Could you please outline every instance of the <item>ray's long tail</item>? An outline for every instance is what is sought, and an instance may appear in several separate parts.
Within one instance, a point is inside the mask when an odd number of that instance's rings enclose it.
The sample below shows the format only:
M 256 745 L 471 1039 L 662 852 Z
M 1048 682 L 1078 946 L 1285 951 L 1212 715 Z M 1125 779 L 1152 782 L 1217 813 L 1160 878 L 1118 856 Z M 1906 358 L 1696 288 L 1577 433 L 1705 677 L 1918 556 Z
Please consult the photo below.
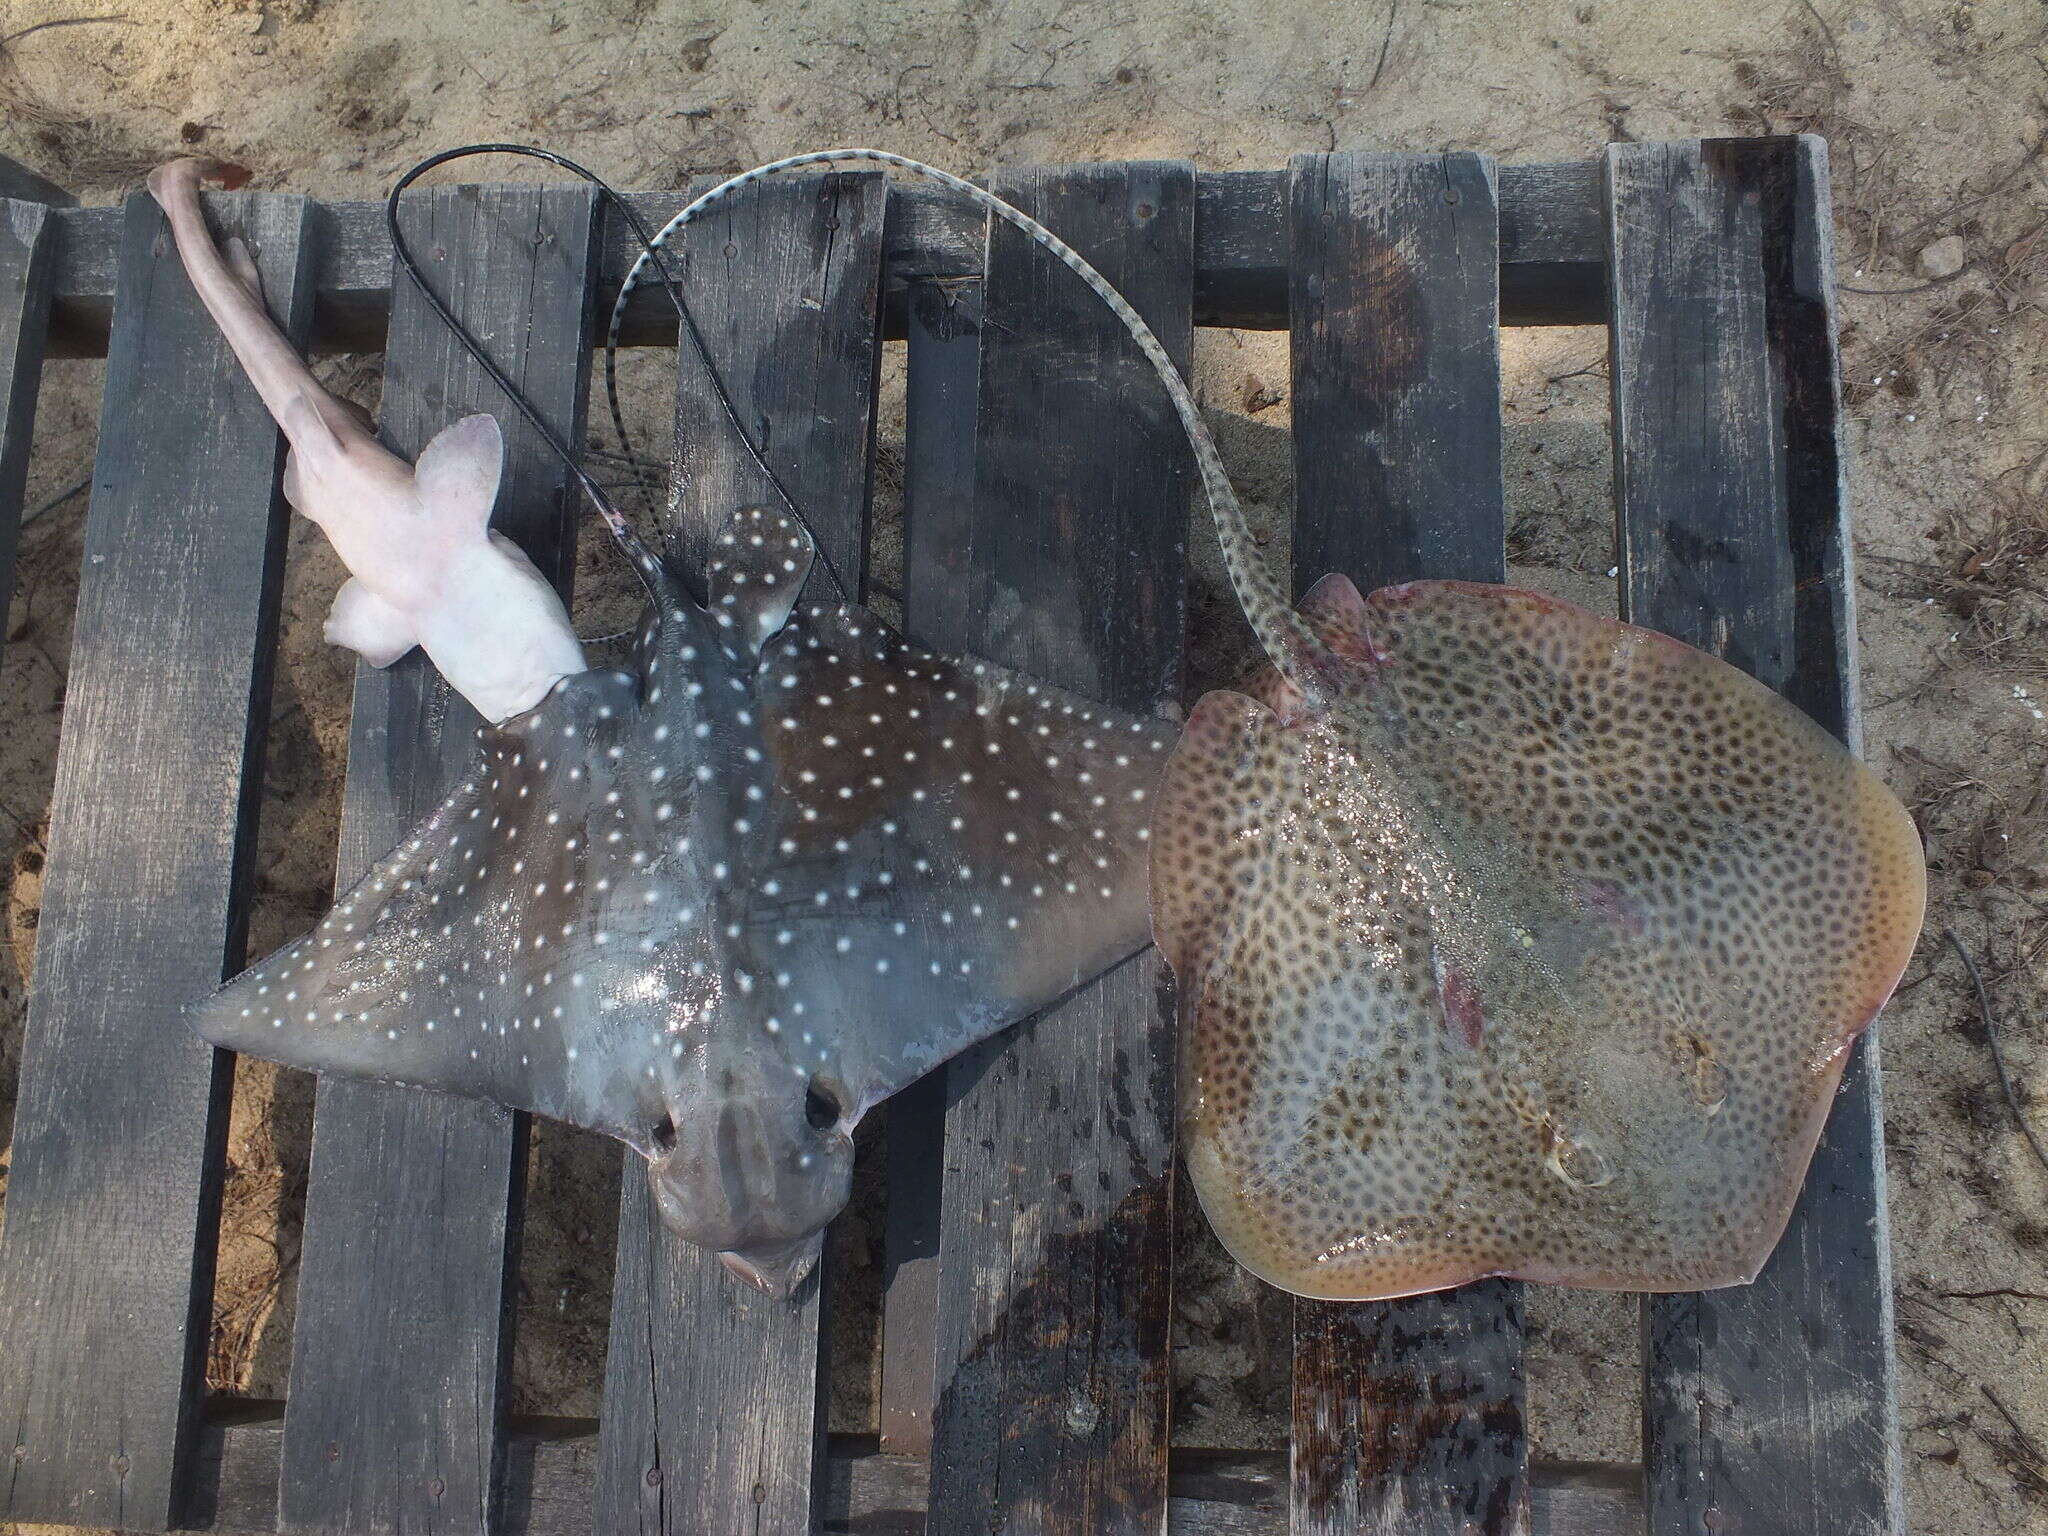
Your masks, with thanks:
M 660 247 L 705 210 L 754 182 L 792 170 L 846 163 L 873 163 L 902 170 L 947 188 L 1017 228 L 1079 276 L 1119 320 L 1157 373 L 1189 440 L 1213 515 L 1227 571 L 1240 604 L 1264 649 L 1284 677 L 1312 703 L 1324 697 L 1324 643 L 1296 613 L 1281 584 L 1260 555 L 1215 444 L 1188 385 L 1149 326 L 1093 265 L 1039 221 L 971 182 L 931 165 L 889 152 L 864 148 L 842 148 L 787 156 L 733 176 L 696 197 L 655 235 L 653 245 Z M 611 340 L 615 344 L 627 300 L 652 263 L 643 252 L 629 270 L 611 317 Z

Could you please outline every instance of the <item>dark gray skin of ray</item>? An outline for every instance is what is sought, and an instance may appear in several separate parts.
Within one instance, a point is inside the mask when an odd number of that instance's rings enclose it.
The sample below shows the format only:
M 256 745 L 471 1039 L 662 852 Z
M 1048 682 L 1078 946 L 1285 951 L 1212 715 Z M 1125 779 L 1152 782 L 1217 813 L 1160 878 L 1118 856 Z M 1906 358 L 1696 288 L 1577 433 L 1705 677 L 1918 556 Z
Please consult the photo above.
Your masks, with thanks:
M 1048 1004 L 1149 943 L 1147 844 L 1152 791 L 1176 732 L 993 666 L 918 652 L 860 607 L 793 607 L 813 557 L 808 535 L 783 515 L 747 508 L 719 535 L 704 608 L 661 570 L 631 671 L 590 671 L 564 680 L 532 711 L 481 732 L 481 751 L 464 783 L 305 937 L 252 968 L 191 1012 L 197 1029 L 215 1045 L 298 1066 L 478 1096 L 614 1135 L 645 1155 L 663 1220 L 765 1290 L 785 1294 L 807 1272 L 850 1188 L 852 1128 L 867 1109 L 955 1053 Z

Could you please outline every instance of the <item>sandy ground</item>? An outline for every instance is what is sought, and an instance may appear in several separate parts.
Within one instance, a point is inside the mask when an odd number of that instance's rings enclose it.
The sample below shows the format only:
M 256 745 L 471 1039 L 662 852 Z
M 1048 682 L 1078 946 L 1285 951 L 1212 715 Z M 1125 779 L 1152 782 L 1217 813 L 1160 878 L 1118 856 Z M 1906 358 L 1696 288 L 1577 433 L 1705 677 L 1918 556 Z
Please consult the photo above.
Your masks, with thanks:
M 2039 1017 L 2048 809 L 2037 803 L 2048 679 L 2048 394 L 2042 372 L 2048 205 L 2038 151 L 2048 126 L 2048 12 L 2021 0 L 1654 4 L 1389 0 L 1284 7 L 1264 1 L 1038 0 L 946 6 L 831 0 L 777 6 L 722 0 L 465 0 L 130 0 L 121 19 L 20 31 L 116 7 L 13 0 L 0 11 L 0 148 L 97 201 L 116 197 L 155 158 L 193 144 L 255 166 L 259 185 L 337 198 L 376 195 L 417 156 L 463 141 L 513 136 L 562 147 L 626 186 L 659 186 L 830 142 L 872 142 L 972 172 L 995 164 L 1159 155 L 1220 169 L 1279 166 L 1298 149 L 1463 147 L 1522 161 L 1593 156 L 1607 140 L 1812 129 L 1833 141 L 1870 758 L 1920 814 L 1934 871 L 1931 934 L 1882 1024 L 1909 1500 L 1916 1532 L 2048 1532 L 2048 1384 L 2037 1362 L 2048 1313 L 2048 1179 L 2018 1138 L 1957 963 L 1936 942 L 1950 925 L 1985 967 L 2022 1100 L 2038 1105 L 2048 1064 Z M 1505 337 L 1508 485 L 1517 577 L 1597 603 L 1612 601 L 1604 331 L 1560 330 Z M 0 950 L 0 1145 L 9 1131 L 84 506 L 75 496 L 27 530 L 0 670 L 0 836 L 12 841 L 7 946 Z M 330 885 L 350 668 L 317 634 L 338 568 L 302 525 L 294 538 L 252 949 L 263 951 L 309 924 Z M 239 1075 L 212 1366 L 217 1386 L 260 1397 L 284 1391 L 310 1099 L 308 1080 L 245 1062 Z M 536 1134 L 514 1405 L 524 1411 L 591 1414 L 599 1390 L 618 1161 L 606 1143 L 546 1127 Z M 1188 1201 L 1180 1298 L 1179 1433 L 1188 1444 L 1274 1444 L 1285 1431 L 1286 1308 L 1223 1260 Z M 1537 1289 L 1531 1295 L 1531 1408 L 1537 1455 L 1632 1461 L 1637 1417 L 1635 1306 L 1631 1299 Z M 1256 519 L 1284 529 L 1288 494 L 1285 338 L 1209 331 L 1198 348 L 1198 384 Z M 94 445 L 99 365 L 50 366 L 29 487 L 32 508 L 81 480 Z M 834 1424 L 868 1423 L 872 1313 L 846 1307 Z M 852 1301 L 872 1292 L 879 1235 L 870 1198 L 835 1233 Z M 580 587 L 586 630 L 623 607 L 625 586 L 593 546 Z M 668 363 L 649 353 L 630 368 L 636 417 L 661 421 Z M 323 364 L 353 394 L 375 400 L 375 360 Z M 885 422 L 884 479 L 901 435 L 900 404 Z M 1197 613 L 1219 613 L 1211 565 Z

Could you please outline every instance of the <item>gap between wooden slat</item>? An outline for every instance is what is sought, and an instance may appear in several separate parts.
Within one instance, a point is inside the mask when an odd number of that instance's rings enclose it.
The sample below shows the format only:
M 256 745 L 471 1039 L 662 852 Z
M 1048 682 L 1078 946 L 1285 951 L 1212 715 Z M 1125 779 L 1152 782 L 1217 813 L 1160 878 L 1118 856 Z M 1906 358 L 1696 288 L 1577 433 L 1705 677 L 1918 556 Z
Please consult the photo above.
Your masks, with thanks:
M 55 228 L 53 210 L 39 203 L 0 198 L 0 613 L 13 597 L 15 565 L 38 394 L 50 320 L 55 274 Z

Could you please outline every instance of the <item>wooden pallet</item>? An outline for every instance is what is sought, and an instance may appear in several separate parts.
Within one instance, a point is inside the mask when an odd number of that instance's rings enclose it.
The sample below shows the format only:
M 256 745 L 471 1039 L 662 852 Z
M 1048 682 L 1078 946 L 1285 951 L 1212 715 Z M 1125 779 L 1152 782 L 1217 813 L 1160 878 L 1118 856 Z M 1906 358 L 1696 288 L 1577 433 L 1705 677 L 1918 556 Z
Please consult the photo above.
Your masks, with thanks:
M 1296 1306 L 1291 1455 L 1170 1452 L 1173 1022 L 1162 967 L 1150 953 L 904 1095 L 893 1112 L 880 1438 L 823 1434 L 823 1298 L 792 1309 L 744 1291 L 653 1222 L 638 1172 L 625 1178 L 603 1414 L 597 1425 L 510 1423 L 504 1410 L 524 1117 L 430 1094 L 330 1080 L 319 1088 L 290 1394 L 280 1406 L 205 1402 L 202 1378 L 230 1072 L 175 1016 L 240 961 L 283 549 L 277 437 L 185 283 L 152 203 L 88 210 L 0 162 L 0 443 L 0 571 L 7 583 L 43 355 L 108 356 L 0 1273 L 0 1518 L 149 1530 L 1069 1533 L 1892 1533 L 1901 1521 L 1875 1038 L 1858 1049 L 1788 1236 L 1755 1287 L 1645 1302 L 1643 1460 L 1625 1468 L 1529 1464 L 1523 1416 L 1521 1287 L 1503 1281 L 1397 1304 Z M 1291 330 L 1298 584 L 1343 569 L 1363 588 L 1416 576 L 1502 577 L 1500 325 L 1609 324 L 1623 609 L 1749 668 L 1855 744 L 1854 632 L 1840 447 L 1825 146 L 1813 138 L 1616 145 L 1595 164 L 1505 167 L 1473 154 L 1300 156 L 1286 172 L 1207 175 L 1168 161 L 1001 173 L 992 182 L 1091 256 L 1185 362 L 1197 323 Z M 690 300 L 748 419 L 842 572 L 863 569 L 880 343 L 909 338 L 906 607 L 910 630 L 1139 708 L 1180 697 L 1189 470 L 1177 427 L 1123 337 L 1064 271 L 948 199 L 857 173 L 762 184 L 690 236 L 683 257 Z M 559 468 L 392 273 L 378 206 L 237 193 L 209 200 L 215 222 L 252 237 L 273 309 L 303 344 L 385 351 L 384 434 L 403 453 L 464 410 L 497 411 L 514 461 L 497 521 L 564 582 L 578 513 Z M 421 193 L 406 214 L 440 284 L 561 433 L 579 441 L 591 346 L 632 251 L 583 191 L 502 186 Z M 467 751 L 470 722 L 418 656 L 357 681 L 340 872 L 345 881 L 434 799 Z M 678 552 L 734 505 L 767 497 L 684 351 L 676 417 L 693 455 Z M 630 310 L 627 343 L 675 345 L 651 292 Z M 681 194 L 634 195 L 654 223 Z

